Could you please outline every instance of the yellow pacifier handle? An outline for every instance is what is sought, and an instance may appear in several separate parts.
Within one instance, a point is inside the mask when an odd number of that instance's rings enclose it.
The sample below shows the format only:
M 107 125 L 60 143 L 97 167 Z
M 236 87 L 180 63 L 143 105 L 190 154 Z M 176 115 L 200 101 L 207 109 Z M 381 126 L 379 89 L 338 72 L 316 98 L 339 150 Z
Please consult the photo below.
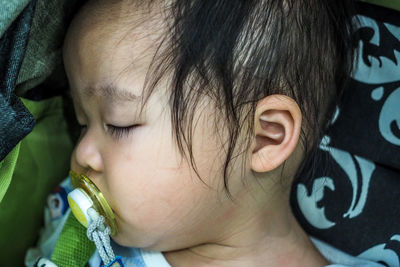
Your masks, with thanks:
M 88 212 L 89 209 L 92 208 L 97 211 L 100 215 L 104 216 L 106 224 L 110 227 L 111 235 L 115 235 L 117 232 L 117 226 L 114 214 L 111 208 L 101 192 L 97 187 L 86 175 L 82 174 L 79 175 L 71 170 L 70 173 L 71 182 L 75 189 L 68 194 L 68 201 L 72 212 L 76 218 L 81 224 L 87 228 L 91 219 Z

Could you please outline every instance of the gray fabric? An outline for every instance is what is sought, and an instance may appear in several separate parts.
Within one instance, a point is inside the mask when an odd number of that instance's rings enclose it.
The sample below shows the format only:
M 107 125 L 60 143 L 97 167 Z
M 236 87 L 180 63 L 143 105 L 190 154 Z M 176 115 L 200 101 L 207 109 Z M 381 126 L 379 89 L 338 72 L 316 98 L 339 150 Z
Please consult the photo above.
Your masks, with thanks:
M 65 34 L 70 21 L 78 6 L 86 1 L 66 0 L 37 0 L 35 16 L 34 16 L 26 52 L 17 81 L 16 94 L 34 100 L 46 98 L 50 96 L 58 95 L 67 88 L 67 81 L 64 73 L 62 61 L 62 46 Z M 39 85 L 45 89 L 38 95 L 32 96 L 26 95 L 27 91 Z M 45 80 L 46 84 L 42 84 Z
M 0 0 L 0 31 L 2 35 L 0 41 L 0 162 L 10 152 L 12 148 L 34 128 L 34 119 L 18 98 L 23 97 L 33 100 L 38 100 L 59 95 L 68 87 L 62 64 L 61 47 L 68 24 L 72 16 L 80 5 L 86 1 L 66 0 Z
M 4 33 L 16 19 L 23 10 L 28 4 L 31 1 L 27 0 L 0 0 L 0 35 L 1 37 Z
M 15 145 L 33 129 L 34 123 L 34 118 L 25 107 L 20 100 L 14 93 L 15 86 L 25 53 L 31 24 L 35 8 L 36 0 L 32 0 L 18 17 L 4 33 L 0 40 L 0 138 L 0 162 L 10 152 Z

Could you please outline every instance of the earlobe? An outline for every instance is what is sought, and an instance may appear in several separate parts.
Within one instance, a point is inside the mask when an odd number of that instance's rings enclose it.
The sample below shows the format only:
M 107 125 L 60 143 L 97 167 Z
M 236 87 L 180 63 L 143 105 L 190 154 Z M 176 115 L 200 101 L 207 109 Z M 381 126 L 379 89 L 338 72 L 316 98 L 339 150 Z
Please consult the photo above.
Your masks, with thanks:
M 251 169 L 256 172 L 267 172 L 276 168 L 284 162 L 289 157 L 296 147 L 298 142 L 301 126 L 301 112 L 296 102 L 292 99 L 286 96 L 280 95 L 270 95 L 259 101 L 256 108 L 254 120 L 254 142 L 251 157 Z

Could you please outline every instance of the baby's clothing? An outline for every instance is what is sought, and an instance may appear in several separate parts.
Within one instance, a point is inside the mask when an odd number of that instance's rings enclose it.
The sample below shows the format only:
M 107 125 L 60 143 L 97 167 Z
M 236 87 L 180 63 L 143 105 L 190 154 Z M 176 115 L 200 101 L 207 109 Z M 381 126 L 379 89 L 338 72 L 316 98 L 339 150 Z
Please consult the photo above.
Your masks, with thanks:
M 45 228 L 42 233 L 37 247 L 28 250 L 25 260 L 25 264 L 30 267 L 35 265 L 39 258 L 45 258 L 50 259 L 57 242 L 67 220 L 68 216 L 72 216 L 68 205 L 67 196 L 73 189 L 70 179 L 65 179 L 50 195 L 47 200 L 47 205 L 45 208 Z M 171 267 L 161 252 L 147 251 L 139 248 L 129 247 L 124 247 L 120 246 L 114 242 L 110 243 L 116 255 L 121 256 L 124 267 Z M 329 262 L 334 263 L 328 267 L 358 266 L 373 267 L 379 267 L 384 266 L 377 263 L 357 258 L 340 251 L 321 241 L 311 238 L 314 244 L 321 253 Z M 102 261 L 99 252 L 95 251 L 88 261 L 90 267 L 102 267 Z
M 116 255 L 122 256 L 122 261 L 125 267 L 172 267 L 166 260 L 161 252 L 155 251 L 149 251 L 137 248 L 131 247 L 122 247 L 112 241 L 112 246 Z M 100 267 L 102 262 L 98 250 L 92 256 L 89 261 L 89 265 L 93 267 Z
M 149 267 L 170 267 L 169 263 L 165 259 L 161 252 L 148 251 L 136 248 L 132 248 L 122 247 L 114 243 L 112 245 L 116 254 L 122 256 L 123 263 L 127 267 L 134 267 L 138 266 Z M 320 252 L 328 261 L 337 263 L 326 266 L 327 267 L 344 267 L 348 266 L 367 267 L 382 267 L 383 265 L 373 262 L 367 261 L 354 257 L 336 249 L 321 241 L 311 238 L 314 244 Z M 97 250 L 89 262 L 90 266 L 100 267 L 101 259 Z
M 170 267 L 169 263 L 165 259 L 161 252 L 148 251 L 136 248 L 132 248 L 122 247 L 114 243 L 112 245 L 116 254 L 122 256 L 123 263 L 127 267 L 134 267 L 138 266 L 149 267 Z M 363 260 L 352 256 L 338 250 L 321 241 L 311 238 L 314 244 L 324 257 L 329 261 L 339 263 L 337 264 L 332 264 L 325 267 L 344 267 L 348 266 L 369 267 L 382 267 L 383 265 L 373 262 Z M 88 263 L 91 266 L 100 267 L 101 259 L 97 250 Z

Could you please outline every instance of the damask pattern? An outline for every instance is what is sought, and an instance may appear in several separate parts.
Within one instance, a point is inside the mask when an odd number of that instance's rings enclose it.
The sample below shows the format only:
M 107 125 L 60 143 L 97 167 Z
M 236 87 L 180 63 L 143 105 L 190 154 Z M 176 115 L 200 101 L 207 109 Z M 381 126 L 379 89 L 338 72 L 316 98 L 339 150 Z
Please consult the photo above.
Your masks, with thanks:
M 291 200 L 294 213 L 308 233 L 350 254 L 390 266 L 400 266 L 400 14 L 395 11 L 366 4 L 359 4 L 359 14 L 354 20 L 358 25 L 355 34 L 358 43 L 357 58 L 351 81 L 342 104 L 337 110 L 330 129 L 321 142 L 317 156 L 326 160 L 317 169 L 314 177 L 300 176 L 292 191 Z

